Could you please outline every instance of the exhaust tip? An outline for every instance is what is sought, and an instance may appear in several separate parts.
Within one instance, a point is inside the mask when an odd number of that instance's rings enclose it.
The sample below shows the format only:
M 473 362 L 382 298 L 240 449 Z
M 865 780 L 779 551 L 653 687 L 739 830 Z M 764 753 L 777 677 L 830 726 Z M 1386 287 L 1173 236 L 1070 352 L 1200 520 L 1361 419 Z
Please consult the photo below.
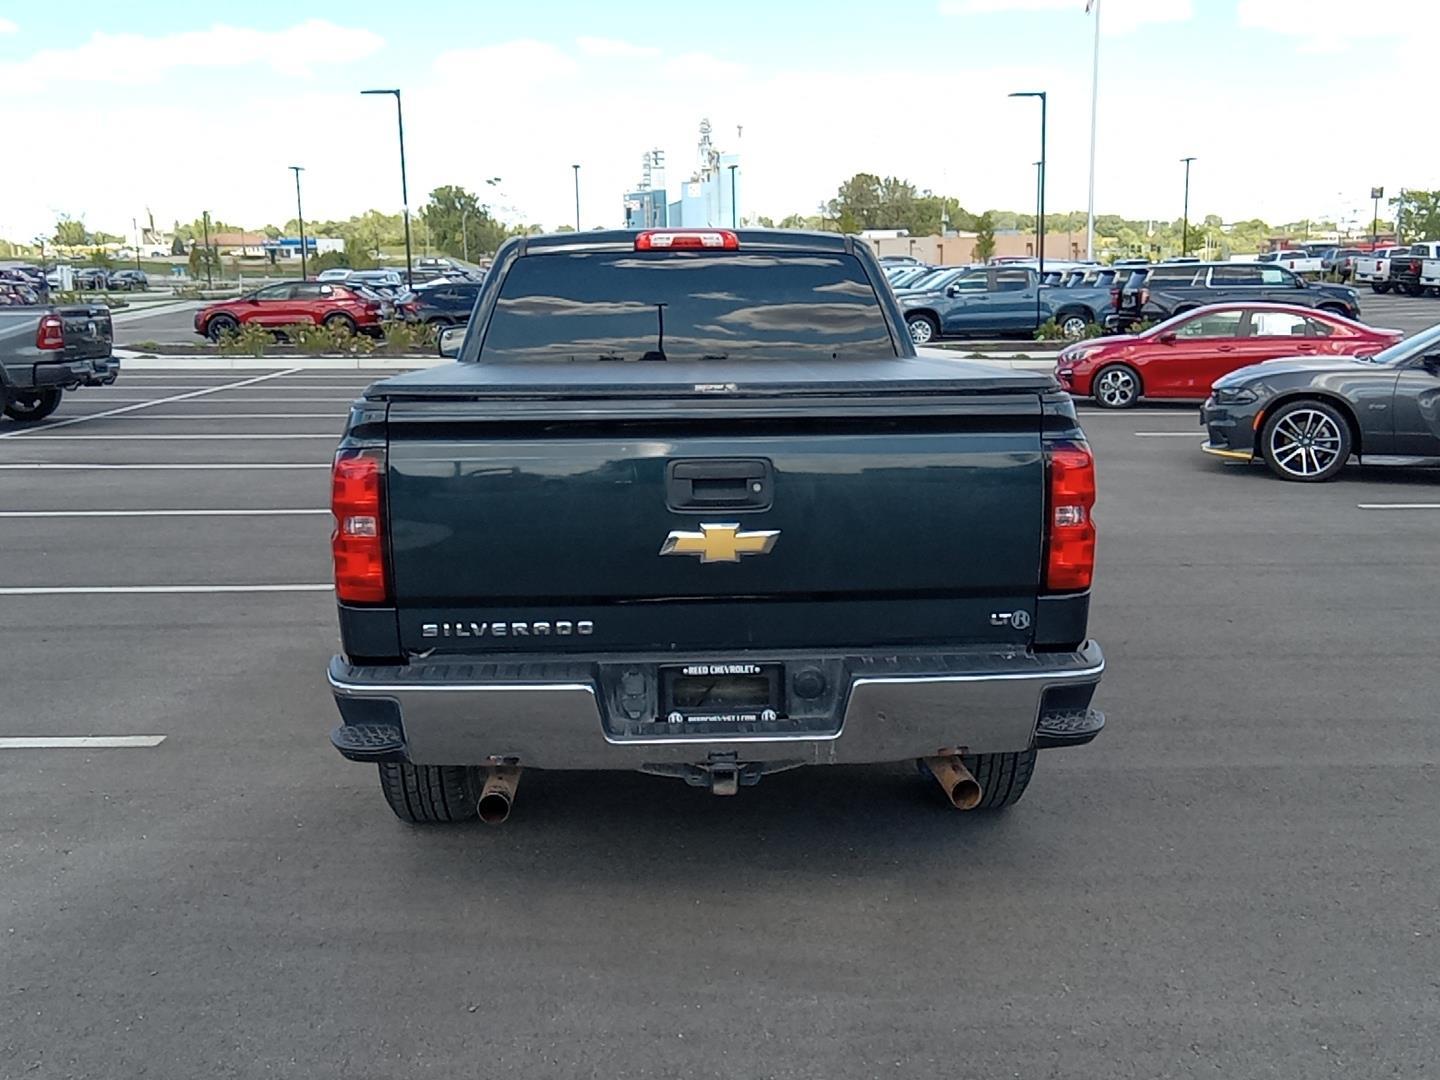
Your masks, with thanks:
M 501 792 L 491 791 L 482 795 L 477 804 L 477 811 L 479 819 L 485 824 L 496 825 L 504 823 L 510 815 L 513 800 L 507 795 Z
M 970 810 L 979 805 L 983 795 L 980 785 L 972 777 L 960 781 L 952 786 L 948 792 L 949 801 L 959 810 Z
M 983 797 L 983 788 L 965 766 L 958 755 L 945 754 L 923 759 L 924 764 L 938 782 L 952 806 L 960 810 L 971 810 L 979 805 Z
M 509 818 L 520 774 L 520 768 L 516 766 L 494 766 L 489 769 L 477 803 L 477 815 L 484 824 L 497 825 L 504 823 Z

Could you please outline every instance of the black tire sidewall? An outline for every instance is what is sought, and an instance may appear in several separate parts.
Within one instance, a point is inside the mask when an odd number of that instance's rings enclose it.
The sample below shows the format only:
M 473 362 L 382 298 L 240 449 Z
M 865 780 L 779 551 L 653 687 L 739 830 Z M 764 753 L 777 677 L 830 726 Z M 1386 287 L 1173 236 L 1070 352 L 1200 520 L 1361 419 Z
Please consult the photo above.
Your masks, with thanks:
M 215 342 L 222 334 L 235 332 L 239 327 L 238 321 L 232 316 L 221 314 L 212 317 L 206 325 L 206 337 Z
M 1310 398 L 1304 398 L 1285 403 L 1268 416 L 1262 426 L 1260 452 L 1266 464 L 1277 478 L 1288 482 L 1305 483 L 1322 483 L 1335 478 L 1344 468 L 1353 452 L 1353 436 L 1348 420 L 1338 409 L 1326 402 Z M 1287 416 L 1296 411 L 1306 409 L 1322 412 L 1335 422 L 1340 433 L 1341 443 L 1341 452 L 1335 462 L 1325 470 L 1312 476 L 1296 475 L 1285 470 L 1276 462 L 1272 449 L 1272 438 L 1275 427 Z
M 349 316 L 339 313 L 333 313 L 322 319 L 322 326 L 326 329 L 333 331 L 338 330 L 353 334 L 357 332 L 357 325 Z
M 36 423 L 47 418 L 57 410 L 63 397 L 63 390 L 59 388 L 45 388 L 33 392 L 40 400 L 33 409 L 21 409 L 11 400 L 5 398 L 3 410 L 5 416 L 18 423 Z M 26 392 L 25 396 L 29 397 L 32 392 Z

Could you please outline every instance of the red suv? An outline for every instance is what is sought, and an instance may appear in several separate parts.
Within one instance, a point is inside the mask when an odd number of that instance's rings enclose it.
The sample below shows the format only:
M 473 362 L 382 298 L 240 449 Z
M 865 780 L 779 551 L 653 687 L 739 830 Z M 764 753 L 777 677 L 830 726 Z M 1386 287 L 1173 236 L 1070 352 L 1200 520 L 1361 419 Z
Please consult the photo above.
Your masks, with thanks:
M 340 284 L 320 282 L 291 282 L 267 286 L 241 298 L 214 303 L 197 310 L 194 319 L 195 332 L 214 340 L 246 323 L 277 330 L 298 323 L 310 323 L 353 332 L 360 330 L 374 334 L 381 332 L 382 303 Z

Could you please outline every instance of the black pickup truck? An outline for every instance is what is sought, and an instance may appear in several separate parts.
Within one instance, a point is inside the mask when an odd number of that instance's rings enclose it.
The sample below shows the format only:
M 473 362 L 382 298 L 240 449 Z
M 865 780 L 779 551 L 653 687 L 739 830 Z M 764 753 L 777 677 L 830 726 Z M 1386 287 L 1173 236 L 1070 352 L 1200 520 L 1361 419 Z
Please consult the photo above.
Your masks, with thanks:
M 332 467 L 333 557 L 342 649 L 327 671 L 342 721 L 330 738 L 347 759 L 378 762 L 382 793 L 405 822 L 505 819 L 522 769 L 637 769 L 729 795 L 769 773 L 804 765 L 919 761 L 956 807 L 1003 807 L 1021 798 L 1040 749 L 1088 743 L 1104 722 L 1090 704 L 1105 662 L 1086 632 L 1095 542 L 1093 461 L 1070 399 L 1048 374 L 917 353 L 878 265 L 864 244 L 833 234 L 747 230 L 665 230 L 522 238 L 503 246 L 478 298 L 455 363 L 374 383 L 354 406 Z
M 39 422 L 50 415 L 58 408 L 65 390 L 115 383 L 120 363 L 112 354 L 112 325 L 109 308 L 102 304 L 81 303 L 65 305 L 0 306 L 0 405 L 5 416 L 18 423 Z

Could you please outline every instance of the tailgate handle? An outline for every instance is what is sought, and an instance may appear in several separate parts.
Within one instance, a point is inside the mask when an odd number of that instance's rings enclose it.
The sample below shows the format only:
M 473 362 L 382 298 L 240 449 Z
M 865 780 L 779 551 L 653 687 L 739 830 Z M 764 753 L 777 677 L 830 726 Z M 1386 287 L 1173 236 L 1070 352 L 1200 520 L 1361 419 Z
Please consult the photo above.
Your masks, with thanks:
M 748 509 L 757 510 L 768 509 L 772 500 L 773 479 L 771 463 L 763 459 L 672 460 L 667 467 L 667 505 L 673 510 Z

